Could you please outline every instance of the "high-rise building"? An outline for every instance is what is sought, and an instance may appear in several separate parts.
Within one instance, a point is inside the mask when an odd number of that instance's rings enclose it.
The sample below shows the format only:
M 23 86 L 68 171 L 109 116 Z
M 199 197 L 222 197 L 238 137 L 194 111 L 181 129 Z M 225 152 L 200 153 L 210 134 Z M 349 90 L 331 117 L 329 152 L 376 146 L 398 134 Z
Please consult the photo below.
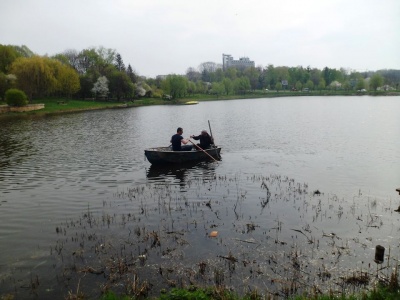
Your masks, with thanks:
M 231 67 L 234 67 L 238 69 L 245 69 L 251 67 L 255 67 L 255 65 L 254 61 L 252 61 L 247 57 L 242 57 L 238 59 L 240 60 L 234 60 L 232 56 L 227 54 L 222 54 L 223 62 L 223 70 L 225 70 Z

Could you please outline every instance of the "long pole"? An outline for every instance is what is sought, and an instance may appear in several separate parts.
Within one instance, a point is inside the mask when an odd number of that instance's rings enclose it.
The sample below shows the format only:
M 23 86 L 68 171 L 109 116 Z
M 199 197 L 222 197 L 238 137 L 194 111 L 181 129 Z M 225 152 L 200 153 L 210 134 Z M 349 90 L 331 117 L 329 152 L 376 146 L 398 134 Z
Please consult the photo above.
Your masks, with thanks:
M 210 133 L 212 140 L 213 144 L 215 144 L 212 133 L 209 119 L 208 121 L 209 129 L 210 129 Z
M 200 150 L 202 151 L 216 162 L 218 162 L 218 161 L 203 149 L 199 146 L 189 139 L 188 140 Z

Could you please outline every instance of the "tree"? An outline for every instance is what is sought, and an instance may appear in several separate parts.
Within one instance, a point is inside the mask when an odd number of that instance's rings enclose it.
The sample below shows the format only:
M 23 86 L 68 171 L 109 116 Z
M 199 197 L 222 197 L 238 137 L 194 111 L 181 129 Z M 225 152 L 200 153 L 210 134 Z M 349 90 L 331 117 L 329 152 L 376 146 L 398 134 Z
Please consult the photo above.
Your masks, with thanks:
M 115 67 L 116 67 L 118 71 L 124 71 L 126 70 L 125 65 L 120 54 L 119 53 L 116 55 L 115 62 Z
M 383 85 L 383 78 L 380 74 L 376 73 L 371 78 L 369 84 L 370 88 L 374 90 L 375 91 L 380 87 Z
M 302 87 L 302 83 L 299 81 L 297 81 L 295 85 L 295 87 L 297 91 L 301 91 Z
M 278 93 L 280 89 L 281 91 L 282 89 L 282 84 L 283 83 L 279 82 L 277 84 L 276 82 L 275 88 Z
M 229 78 L 225 78 L 222 83 L 223 83 L 225 91 L 226 94 L 228 95 L 232 93 L 233 91 L 233 83 L 231 79 Z
M 265 79 L 266 85 L 270 87 L 274 87 L 277 81 L 278 81 L 276 75 L 274 66 L 271 64 L 269 65 L 268 65 L 266 70 L 265 71 Z
M 247 90 L 249 90 L 251 87 L 249 79 L 246 77 L 242 77 L 235 79 L 234 84 L 233 83 L 235 93 L 240 94 L 245 94 Z
M 52 69 L 49 62 L 50 58 L 43 58 L 38 56 L 34 56 L 29 58 L 21 57 L 16 60 L 11 67 L 11 73 L 16 75 L 17 79 L 17 87 L 24 91 L 28 95 L 30 102 L 34 96 L 42 96 L 57 90 L 57 81 L 55 77 Z
M 318 85 L 318 87 L 320 91 L 325 89 L 326 88 L 326 84 L 324 79 L 322 77 Z
M 81 75 L 80 77 L 79 75 L 80 89 L 78 93 L 78 96 L 83 99 L 86 98 L 91 98 L 92 96 L 92 89 L 94 84 L 92 79 L 90 75 Z
M 208 84 L 207 84 L 201 80 L 200 80 L 196 82 L 196 92 L 202 94 L 204 94 L 208 92 L 208 86 L 209 88 Z
M 203 73 L 203 71 L 205 71 L 209 73 L 215 72 L 217 70 L 218 66 L 216 63 L 212 62 L 204 62 L 200 64 L 198 68 L 201 73 Z
M 17 53 L 22 57 L 31 57 L 36 55 L 25 45 L 19 46 L 14 46 L 16 45 L 12 46 Z
M 54 58 L 59 60 L 64 63 L 67 62 L 69 65 L 70 66 L 78 72 L 79 72 L 79 62 L 80 64 L 79 57 L 80 59 L 79 54 L 76 50 L 72 49 L 67 49 L 69 50 L 66 50 L 62 53 L 61 54 L 57 54 Z
M 3 100 L 5 97 L 5 92 L 9 89 L 14 87 L 15 85 L 16 80 L 16 76 L 12 74 L 5 75 L 4 73 L 0 72 L 0 100 Z
M 185 96 L 187 92 L 188 82 L 187 78 L 184 77 L 179 75 L 168 75 L 166 79 L 163 81 L 162 88 L 167 94 L 171 95 L 173 99 L 178 98 Z
M 144 97 L 146 95 L 146 91 L 144 87 L 143 87 L 141 82 L 140 82 L 136 85 L 135 92 L 135 96 L 139 98 L 140 97 Z
M 133 70 L 130 64 L 128 64 L 128 68 L 127 68 L 126 72 L 132 83 L 136 83 L 138 78 L 138 77 Z
M 109 81 L 109 90 L 111 94 L 119 100 L 123 97 L 130 98 L 133 96 L 134 89 L 134 85 L 126 73 L 122 71 L 118 71 L 116 70 L 110 74 Z
M 104 76 L 102 76 L 98 78 L 91 91 L 95 94 L 96 97 L 105 98 L 106 98 L 109 92 L 108 85 L 108 79 Z
M 196 70 L 195 68 L 191 67 L 189 67 L 186 72 L 186 76 L 190 82 L 191 81 L 196 82 L 201 79 L 201 73 Z
M 7 74 L 9 70 L 11 65 L 17 58 L 21 56 L 14 48 L 13 46 L 9 46 L 1 45 L 0 43 L 0 72 Z
M 213 82 L 212 84 L 211 93 L 217 95 L 217 98 L 220 94 L 221 95 L 225 92 L 225 88 L 223 84 L 218 82 Z
M 75 68 L 80 75 L 85 75 L 90 72 L 93 74 L 98 67 L 96 67 L 99 63 L 100 62 L 100 58 L 98 54 L 96 52 L 94 48 L 90 48 L 92 49 L 85 49 L 81 51 L 78 55 Z M 101 74 L 97 74 L 95 75 L 99 75 Z
M 188 84 L 188 93 L 192 95 L 196 92 L 196 83 L 192 81 L 189 81 Z
M 80 80 L 78 75 L 76 71 L 70 67 L 68 66 L 63 65 L 60 69 L 56 79 L 57 79 L 58 83 L 59 91 L 66 96 L 70 98 L 73 94 L 77 93 L 80 89 Z
M 225 70 L 225 78 L 228 78 L 232 80 L 232 81 L 236 79 L 237 77 L 238 70 L 235 68 L 229 68 Z
M 361 78 L 357 80 L 356 86 L 356 90 L 360 90 L 365 89 L 365 80 L 362 78 Z
M 309 90 L 313 90 L 314 88 L 314 83 L 310 80 L 308 80 L 305 85 L 307 89 L 308 88 Z
M 251 87 L 252 90 L 256 90 L 258 86 L 260 73 L 259 70 L 253 67 L 249 67 L 251 68 L 247 68 L 244 72 L 244 74 L 249 80 Z
M 321 79 L 321 75 L 323 73 L 319 70 L 315 68 L 313 68 L 310 73 L 311 78 L 310 78 L 314 84 L 315 87 L 319 86 L 320 81 Z

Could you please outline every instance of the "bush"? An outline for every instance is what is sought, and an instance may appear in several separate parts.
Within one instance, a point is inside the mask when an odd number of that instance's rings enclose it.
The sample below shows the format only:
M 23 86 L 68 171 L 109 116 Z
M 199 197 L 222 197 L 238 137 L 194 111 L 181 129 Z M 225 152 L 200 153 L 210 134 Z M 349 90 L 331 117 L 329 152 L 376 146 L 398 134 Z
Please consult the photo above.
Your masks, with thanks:
M 6 103 L 10 106 L 23 106 L 27 104 L 28 104 L 28 99 L 26 95 L 23 91 L 16 89 L 10 89 L 6 91 L 5 96 Z

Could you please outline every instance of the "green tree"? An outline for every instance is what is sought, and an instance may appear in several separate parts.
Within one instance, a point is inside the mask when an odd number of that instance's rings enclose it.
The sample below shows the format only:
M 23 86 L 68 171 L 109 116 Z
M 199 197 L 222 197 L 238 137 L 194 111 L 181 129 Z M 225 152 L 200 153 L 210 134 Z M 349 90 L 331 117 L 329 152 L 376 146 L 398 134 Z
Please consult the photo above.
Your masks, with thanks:
M 0 73 L 0 101 L 4 100 L 5 98 L 5 92 L 9 89 L 15 87 L 16 77 L 15 75 L 11 74 L 9 74 L 7 75 L 1 72 Z
M 28 95 L 30 102 L 34 96 L 43 96 L 56 90 L 57 90 L 57 81 L 55 77 L 52 69 L 49 63 L 49 58 L 43 58 L 38 56 L 34 56 L 29 58 L 21 57 L 15 60 L 11 67 L 11 73 L 16 75 L 17 79 L 17 87 L 24 91 Z
M 31 57 L 36 55 L 25 45 L 19 46 L 13 45 L 14 50 L 20 55 L 18 56 L 25 57 Z
M 188 84 L 188 92 L 191 96 L 192 95 L 196 92 L 196 83 L 192 81 L 189 81 Z
M 318 85 L 318 87 L 320 91 L 324 90 L 326 87 L 326 83 L 324 79 L 322 77 Z
M 342 84 L 343 89 L 347 91 L 351 89 L 351 86 L 349 81 L 347 79 L 343 84 L 343 86 Z
M 64 96 L 70 97 L 74 94 L 79 91 L 80 87 L 79 76 L 77 72 L 71 67 L 67 61 L 63 63 L 58 59 L 51 59 L 45 58 L 45 62 L 51 69 L 55 79 L 56 83 L 53 89 L 53 92 L 60 94 Z
M 1 45 L 0 43 L 0 72 L 7 74 L 10 68 L 12 63 L 19 57 L 21 56 L 14 48 L 13 46 L 9 46 Z
M 112 96 L 117 98 L 118 102 L 123 97 L 127 98 L 131 98 L 133 95 L 134 89 L 134 85 L 131 81 L 127 74 L 124 71 L 120 71 L 116 70 L 110 74 L 109 79 L 109 89 Z
M 208 91 L 208 84 L 205 83 L 201 80 L 200 80 L 196 82 L 196 92 L 202 94 L 206 94 Z
M 308 80 L 305 85 L 305 87 L 309 89 L 309 90 L 313 90 L 314 89 L 314 85 L 313 81 L 309 80 Z
M 80 89 L 80 80 L 78 75 L 76 71 L 70 67 L 68 66 L 63 65 L 63 66 L 58 74 L 57 78 L 59 90 L 62 94 L 70 98 L 73 94 L 77 93 Z
M 313 68 L 310 73 L 311 78 L 310 78 L 312 82 L 313 82 L 315 87 L 319 86 L 320 80 L 321 80 L 321 76 L 322 72 L 319 69 Z
M 132 66 L 129 64 L 128 63 L 128 67 L 126 71 L 126 72 L 132 83 L 136 83 L 138 78 L 138 77 L 133 70 Z
M 279 82 L 277 84 L 276 82 L 275 88 L 278 93 L 281 89 L 282 91 L 282 84 L 283 83 Z
M 126 70 L 125 65 L 120 54 L 118 53 L 116 54 L 115 63 L 115 67 L 116 67 L 118 71 L 124 71 Z
M 297 81 L 295 85 L 295 88 L 299 91 L 303 90 L 302 89 L 302 83 L 299 81 Z
M 267 85 L 267 87 L 274 87 L 278 80 L 275 70 L 274 66 L 271 64 L 270 64 L 265 71 L 265 81 Z
M 233 91 L 233 83 L 231 79 L 229 78 L 224 78 L 223 82 L 222 83 L 224 87 L 225 91 L 226 94 L 228 95 L 232 93 Z
M 217 97 L 218 97 L 223 94 L 225 93 L 225 87 L 223 83 L 215 82 L 212 83 L 211 93 L 217 95 Z
M 251 67 L 244 70 L 244 76 L 245 76 L 249 79 L 250 85 L 252 90 L 256 90 L 258 86 L 260 74 L 259 70 L 253 67 Z
M 232 80 L 232 81 L 236 79 L 238 77 L 237 73 L 238 75 L 238 70 L 235 68 L 227 68 L 229 69 L 225 70 L 225 78 L 228 78 Z
M 374 90 L 375 91 L 380 87 L 383 85 L 383 78 L 380 74 L 376 73 L 371 77 L 369 84 L 370 88 Z
M 173 99 L 184 97 L 187 93 L 188 82 L 187 78 L 179 75 L 168 75 L 166 79 L 164 81 L 162 85 L 162 89 L 168 94 L 172 96 Z
M 359 78 L 357 81 L 356 86 L 355 85 L 356 90 L 360 90 L 365 89 L 365 80 L 363 78 Z
M 251 88 L 250 82 L 248 78 L 246 77 L 242 77 L 235 79 L 233 84 L 235 93 L 238 94 L 245 94 L 247 90 L 250 90 Z

